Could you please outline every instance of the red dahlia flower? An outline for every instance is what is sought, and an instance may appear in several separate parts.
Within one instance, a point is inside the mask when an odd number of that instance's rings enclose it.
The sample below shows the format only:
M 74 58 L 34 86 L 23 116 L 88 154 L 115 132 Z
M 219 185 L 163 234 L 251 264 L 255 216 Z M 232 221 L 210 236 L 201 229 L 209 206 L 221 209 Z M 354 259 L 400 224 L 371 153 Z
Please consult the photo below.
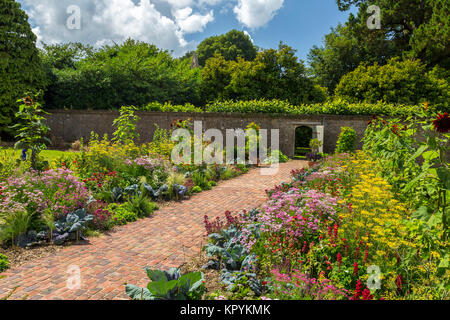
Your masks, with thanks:
M 438 114 L 437 118 L 433 121 L 433 125 L 436 131 L 442 133 L 446 133 L 450 131 L 450 118 L 448 113 L 446 112 L 443 114 Z

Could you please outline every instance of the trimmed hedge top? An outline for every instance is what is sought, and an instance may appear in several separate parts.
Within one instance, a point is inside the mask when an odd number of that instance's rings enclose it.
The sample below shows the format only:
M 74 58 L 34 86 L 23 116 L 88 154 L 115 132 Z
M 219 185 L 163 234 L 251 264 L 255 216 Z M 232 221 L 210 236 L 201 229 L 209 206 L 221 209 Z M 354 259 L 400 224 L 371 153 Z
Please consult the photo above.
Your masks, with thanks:
M 204 108 L 195 107 L 193 104 L 179 105 L 173 105 L 170 103 L 163 104 L 156 102 L 151 103 L 144 107 L 139 109 L 145 111 L 176 112 L 197 112 L 226 113 L 281 114 L 306 115 L 319 115 L 323 114 L 338 115 L 373 115 L 396 116 L 408 116 L 423 112 L 425 105 L 397 105 L 380 102 L 375 104 L 365 103 L 350 103 L 343 100 L 336 100 L 329 102 L 317 104 L 294 106 L 286 101 L 276 100 L 263 100 L 237 101 L 230 101 L 216 102 L 209 104 Z M 431 114 L 436 112 L 449 111 L 447 106 L 444 110 L 431 106 L 427 106 L 427 111 Z

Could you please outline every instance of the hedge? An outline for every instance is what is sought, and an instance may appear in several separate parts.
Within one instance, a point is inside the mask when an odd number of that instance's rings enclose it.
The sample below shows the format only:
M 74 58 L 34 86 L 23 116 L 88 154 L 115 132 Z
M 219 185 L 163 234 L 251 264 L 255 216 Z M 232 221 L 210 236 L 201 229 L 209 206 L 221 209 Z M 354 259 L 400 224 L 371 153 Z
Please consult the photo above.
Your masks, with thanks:
M 173 105 L 170 103 L 162 104 L 155 102 L 139 109 L 147 111 L 176 112 L 196 112 L 239 113 L 285 114 L 302 115 L 319 115 L 323 114 L 338 115 L 373 115 L 396 116 L 407 116 L 416 114 L 420 112 L 424 109 L 424 105 L 399 105 L 380 102 L 374 104 L 368 103 L 350 103 L 343 100 L 336 100 L 325 103 L 295 106 L 285 101 L 277 100 L 263 100 L 239 101 L 230 101 L 214 102 L 207 105 L 204 109 L 196 107 L 190 104 L 182 105 Z M 438 112 L 449 112 L 448 107 L 442 107 L 438 108 L 428 104 L 427 109 L 430 114 Z

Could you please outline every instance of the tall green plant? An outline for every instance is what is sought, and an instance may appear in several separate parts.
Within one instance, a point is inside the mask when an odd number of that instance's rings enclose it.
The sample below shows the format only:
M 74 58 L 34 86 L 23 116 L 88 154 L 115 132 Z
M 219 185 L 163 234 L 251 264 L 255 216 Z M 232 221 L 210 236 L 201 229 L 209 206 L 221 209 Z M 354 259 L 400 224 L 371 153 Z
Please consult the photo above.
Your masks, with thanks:
M 122 106 L 120 110 L 120 116 L 113 121 L 113 126 L 117 127 L 117 130 L 113 133 L 113 137 L 112 141 L 117 142 L 124 144 L 132 143 L 135 140 L 139 140 L 139 135 L 136 131 L 136 124 L 139 120 L 138 116 L 133 113 L 137 110 L 134 106 Z
M 40 152 L 46 148 L 46 143 L 50 143 L 50 141 L 46 136 L 51 129 L 43 123 L 45 119 L 44 115 L 49 115 L 41 109 L 40 103 L 36 101 L 38 95 L 30 95 L 16 102 L 22 102 L 16 115 L 18 119 L 18 123 L 11 127 L 17 131 L 15 149 L 23 149 L 25 154 L 25 150 L 31 150 L 31 167 L 36 170 L 40 169 L 38 166 L 37 159 Z
M 353 128 L 349 127 L 342 127 L 341 130 L 337 143 L 337 147 L 336 152 L 339 153 L 353 153 L 355 150 L 355 145 L 357 137 L 356 132 Z
M 433 121 L 423 113 L 416 118 L 411 116 L 403 122 L 398 119 L 385 120 L 381 119 L 375 119 L 370 123 L 364 138 L 364 150 L 368 152 L 381 163 L 382 173 L 394 187 L 396 192 L 416 210 L 412 217 L 427 221 L 434 221 L 441 220 L 443 228 L 443 237 L 447 239 L 449 222 L 448 213 L 448 200 L 450 196 L 450 171 L 447 156 L 449 149 L 449 141 L 448 116 L 441 115 Z M 438 127 L 441 123 L 442 128 Z

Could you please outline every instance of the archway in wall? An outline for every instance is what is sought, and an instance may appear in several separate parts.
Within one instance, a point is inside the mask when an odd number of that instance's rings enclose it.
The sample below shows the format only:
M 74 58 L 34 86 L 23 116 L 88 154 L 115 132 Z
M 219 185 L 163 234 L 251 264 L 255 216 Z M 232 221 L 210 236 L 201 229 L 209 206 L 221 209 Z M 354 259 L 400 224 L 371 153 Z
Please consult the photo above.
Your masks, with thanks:
M 300 126 L 295 129 L 295 152 L 294 154 L 295 158 L 299 158 L 303 159 L 307 153 L 311 152 L 311 150 L 309 146 L 311 139 L 313 139 L 313 131 L 312 127 L 306 126 Z

